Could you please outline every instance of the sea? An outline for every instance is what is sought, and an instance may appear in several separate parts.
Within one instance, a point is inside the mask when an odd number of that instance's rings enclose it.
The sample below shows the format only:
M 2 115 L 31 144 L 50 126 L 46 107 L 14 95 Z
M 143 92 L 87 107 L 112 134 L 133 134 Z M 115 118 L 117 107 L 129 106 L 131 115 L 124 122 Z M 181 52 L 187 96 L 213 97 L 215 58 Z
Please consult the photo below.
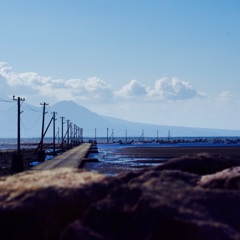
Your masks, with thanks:
M 143 148 L 150 147 L 180 147 L 203 146 L 240 146 L 240 138 L 234 137 L 186 137 L 182 138 L 163 138 L 159 139 L 147 138 L 143 141 L 134 141 L 132 139 L 126 142 L 119 140 L 115 142 L 109 143 L 104 142 L 97 144 L 98 148 L 98 153 L 93 153 L 89 154 L 88 158 L 95 158 L 99 160 L 97 163 L 93 162 L 89 162 L 85 163 L 84 168 L 87 170 L 97 172 L 104 174 L 108 176 L 114 176 L 125 171 L 135 171 L 145 167 L 149 167 L 158 165 L 163 163 L 167 159 L 163 159 L 154 157 L 145 158 L 139 157 L 129 157 L 129 155 L 125 155 L 119 150 L 125 148 L 139 147 Z
M 114 176 L 122 172 L 127 171 L 134 171 L 144 167 L 148 167 L 153 166 L 160 164 L 167 159 L 153 158 L 146 158 L 130 157 L 121 153 L 120 149 L 126 148 L 139 147 L 143 148 L 148 147 L 173 147 L 210 146 L 240 146 L 240 137 L 178 137 L 172 138 L 167 138 L 161 138 L 157 139 L 151 138 L 145 138 L 139 141 L 139 139 L 129 138 L 125 141 L 126 139 L 122 138 L 108 139 L 104 138 L 96 139 L 86 138 L 82 140 L 85 142 L 90 142 L 97 140 L 98 153 L 90 153 L 88 158 L 98 159 L 98 162 L 89 162 L 85 163 L 84 168 L 87 170 L 104 174 L 108 176 Z M 11 138 L 0 138 L 0 150 L 13 150 L 17 149 L 17 139 Z M 36 148 L 38 143 L 40 142 L 40 138 L 25 138 L 21 140 L 21 148 Z M 52 138 L 48 138 L 44 140 L 44 143 L 52 143 Z M 47 156 L 45 160 L 47 161 L 52 159 L 52 156 Z M 38 162 L 34 162 L 33 165 L 39 164 Z M 46 151 L 51 151 L 51 149 L 46 149 Z

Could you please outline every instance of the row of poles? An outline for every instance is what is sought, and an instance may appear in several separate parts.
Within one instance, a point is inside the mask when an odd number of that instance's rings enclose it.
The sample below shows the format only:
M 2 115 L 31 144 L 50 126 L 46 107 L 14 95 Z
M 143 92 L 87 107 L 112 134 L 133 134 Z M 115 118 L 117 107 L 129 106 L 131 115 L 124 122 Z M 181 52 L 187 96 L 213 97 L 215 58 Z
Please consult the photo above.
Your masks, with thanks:
M 114 129 L 112 129 L 112 131 L 110 135 L 109 134 L 109 128 L 107 128 L 107 134 L 106 139 L 107 143 L 110 143 L 111 141 L 114 142 Z M 140 137 L 139 136 L 139 141 L 144 141 L 144 130 L 142 130 L 142 133 Z M 128 141 L 128 137 L 127 128 L 125 131 L 125 142 L 127 142 Z M 95 142 L 97 141 L 97 137 L 96 134 L 97 136 L 96 131 L 96 127 L 95 129 Z M 158 138 L 158 129 L 157 131 L 157 140 Z
M 67 121 L 67 129 L 65 135 L 64 132 L 64 126 L 65 122 L 64 121 L 65 117 L 61 117 L 62 134 L 61 139 L 61 145 L 60 143 L 61 152 L 64 152 L 64 149 L 65 144 L 67 149 L 71 149 L 72 147 L 80 144 L 83 140 L 83 129 L 74 124 L 68 120 Z M 42 124 L 41 139 L 37 147 L 36 151 L 39 163 L 45 161 L 44 140 L 44 138 L 52 122 L 53 122 L 53 150 L 52 155 L 56 156 L 57 155 L 56 150 L 56 122 L 57 118 L 56 117 L 57 113 L 55 112 L 52 113 L 53 115 L 46 129 L 45 128 L 45 115 L 47 114 L 46 110 L 46 106 L 49 104 L 44 102 L 40 104 L 43 106 Z M 18 107 L 17 122 L 17 154 L 13 155 L 12 165 L 12 169 L 16 171 L 23 171 L 23 157 L 21 154 L 21 150 L 20 145 L 21 147 L 20 123 L 21 121 L 20 117 L 22 112 L 21 111 L 21 102 L 25 101 L 25 98 L 20 98 L 22 97 L 15 98 L 15 96 L 13 96 L 13 100 L 18 102 L 17 103 Z M 58 134 L 59 136 L 59 132 L 58 130 Z

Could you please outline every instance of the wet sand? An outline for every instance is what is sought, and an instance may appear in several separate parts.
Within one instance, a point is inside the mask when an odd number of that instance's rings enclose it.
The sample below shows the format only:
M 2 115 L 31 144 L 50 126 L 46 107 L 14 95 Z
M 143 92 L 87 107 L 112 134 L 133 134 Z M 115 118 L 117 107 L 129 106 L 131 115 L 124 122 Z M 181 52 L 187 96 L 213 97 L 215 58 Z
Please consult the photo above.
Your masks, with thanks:
M 101 160 L 97 163 L 85 163 L 84 169 L 90 171 L 95 171 L 109 176 L 113 176 L 126 171 L 135 171 L 140 169 L 146 167 L 154 166 L 162 163 L 169 159 L 179 157 L 186 155 L 194 155 L 202 153 L 207 153 L 213 155 L 217 155 L 236 159 L 240 159 L 240 146 L 220 146 L 222 147 L 214 146 L 209 147 L 207 146 L 200 146 L 168 147 L 164 146 L 158 147 L 134 147 L 130 146 L 132 147 L 117 148 L 110 152 L 110 156 L 109 160 L 107 152 L 103 160 Z
M 233 158 L 240 158 L 240 146 L 203 146 L 171 147 L 164 147 L 160 146 L 162 147 L 133 147 L 118 149 L 116 152 L 125 156 L 125 157 L 134 158 L 162 158 L 166 159 L 178 157 L 185 155 L 195 155 L 201 153 L 207 153 L 209 154 L 225 156 Z

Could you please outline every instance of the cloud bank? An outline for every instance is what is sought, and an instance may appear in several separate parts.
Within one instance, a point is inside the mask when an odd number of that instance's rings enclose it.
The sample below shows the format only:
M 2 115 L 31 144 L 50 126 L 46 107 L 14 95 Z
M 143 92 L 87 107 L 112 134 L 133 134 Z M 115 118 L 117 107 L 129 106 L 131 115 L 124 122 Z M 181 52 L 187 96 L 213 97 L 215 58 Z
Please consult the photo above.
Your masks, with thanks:
M 100 101 L 106 101 L 113 100 L 117 101 L 133 99 L 138 101 L 142 99 L 151 101 L 172 100 L 170 101 L 181 100 L 185 100 L 203 96 L 203 94 L 197 91 L 189 82 L 176 78 L 162 78 L 155 81 L 152 86 L 146 86 L 136 80 L 132 80 L 127 84 L 123 86 L 119 89 L 115 89 L 110 85 L 97 77 L 88 78 L 84 80 L 80 79 L 55 79 L 51 77 L 45 77 L 33 72 L 17 73 L 13 71 L 11 66 L 4 62 L 0 62 L 0 72 L 1 88 L 5 87 L 5 88 L 12 92 L 17 91 L 17 93 L 23 95 L 48 98 L 57 101 L 65 99 L 65 100 Z

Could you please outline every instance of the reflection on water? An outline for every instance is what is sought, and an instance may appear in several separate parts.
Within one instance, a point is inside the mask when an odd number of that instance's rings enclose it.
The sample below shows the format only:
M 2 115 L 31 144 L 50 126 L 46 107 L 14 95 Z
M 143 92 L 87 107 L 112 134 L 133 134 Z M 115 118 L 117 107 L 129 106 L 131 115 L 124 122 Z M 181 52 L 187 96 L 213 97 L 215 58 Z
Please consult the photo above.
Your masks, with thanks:
M 97 172 L 104 174 L 108 176 L 113 176 L 126 171 L 135 171 L 140 169 L 144 167 L 148 167 L 158 165 L 166 159 L 156 158 L 137 158 L 129 157 L 129 155 L 124 153 L 123 149 L 132 147 L 137 145 L 131 145 L 109 144 L 99 144 L 98 149 L 99 153 L 95 153 L 89 154 L 88 158 L 97 158 L 100 162 L 88 162 L 84 164 L 84 169 Z M 146 146 L 145 144 L 141 144 L 142 147 Z
M 240 146 L 240 139 L 235 137 L 228 138 L 224 137 L 220 138 L 210 137 L 208 138 L 188 138 L 174 139 L 168 142 L 153 142 L 143 143 L 123 144 L 98 144 L 99 153 L 95 154 L 91 154 L 87 157 L 92 158 L 96 158 L 100 161 L 96 163 L 91 162 L 85 163 L 84 167 L 86 170 L 99 172 L 109 176 L 115 175 L 125 171 L 135 171 L 144 167 L 148 167 L 153 166 L 160 164 L 167 160 L 162 158 L 157 158 L 151 151 L 143 148 L 168 147 L 175 147 L 179 148 L 183 147 L 202 146 Z M 140 148 L 144 151 L 133 152 L 135 151 L 126 151 L 129 149 L 135 147 Z

